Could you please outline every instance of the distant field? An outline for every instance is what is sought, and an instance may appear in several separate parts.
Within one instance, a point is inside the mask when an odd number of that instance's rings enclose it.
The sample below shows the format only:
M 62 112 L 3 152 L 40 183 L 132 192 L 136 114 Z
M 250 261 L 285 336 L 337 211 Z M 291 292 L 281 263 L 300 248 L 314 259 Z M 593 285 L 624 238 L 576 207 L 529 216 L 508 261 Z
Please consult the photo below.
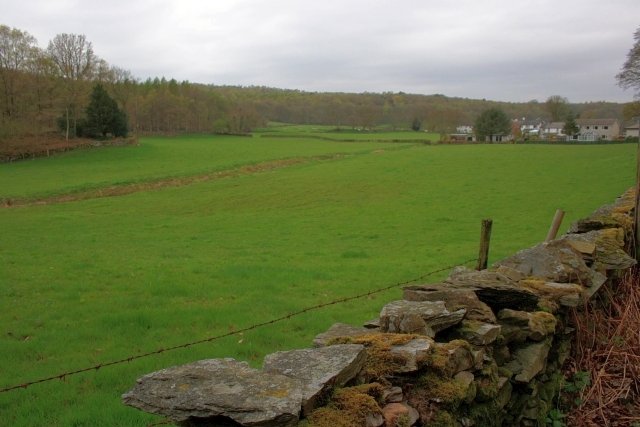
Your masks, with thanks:
M 635 145 L 564 146 L 471 145 L 465 146 L 336 142 L 299 138 L 228 137 L 142 138 L 140 146 L 78 151 L 55 157 L 0 166 L 0 198 L 34 198 L 123 183 L 152 181 L 168 177 L 195 175 L 278 159 L 305 157 L 307 161 L 278 169 L 251 172 L 189 185 L 67 203 L 0 209 L 0 254 L 2 273 L 0 277 L 0 388 L 54 374 L 240 329 L 309 306 L 406 280 L 432 270 L 476 256 L 481 218 L 494 218 L 491 262 L 543 239 L 556 207 L 568 211 L 563 227 L 632 187 L 635 176 Z M 399 289 L 372 298 L 331 307 L 238 336 L 0 395 L 0 426 L 145 426 L 163 419 L 122 406 L 119 396 L 133 386 L 136 377 L 168 366 L 211 357 L 234 357 L 259 366 L 265 353 L 309 345 L 312 337 L 338 321 L 358 324 L 376 316 L 383 304 L 400 296 Z
M 189 176 L 277 159 L 315 156 L 330 153 L 353 153 L 369 151 L 374 147 L 379 148 L 381 144 L 350 144 L 301 138 L 295 141 L 274 139 L 264 140 L 257 137 L 217 136 L 195 136 L 176 138 L 163 137 L 145 138 L 139 146 L 111 147 L 67 152 L 50 158 L 42 158 L 0 165 L 0 197 L 29 198 L 71 192 L 120 184 L 149 181 L 170 177 Z
M 420 131 L 392 130 L 384 128 L 370 130 L 356 129 L 348 127 L 341 127 L 322 125 L 297 125 L 278 123 L 271 123 L 269 127 L 257 130 L 256 135 L 268 137 L 301 137 L 316 138 L 325 140 L 342 141 L 358 141 L 399 142 L 403 141 L 422 142 L 429 142 L 434 143 L 440 140 L 440 135 L 437 133 L 429 133 Z

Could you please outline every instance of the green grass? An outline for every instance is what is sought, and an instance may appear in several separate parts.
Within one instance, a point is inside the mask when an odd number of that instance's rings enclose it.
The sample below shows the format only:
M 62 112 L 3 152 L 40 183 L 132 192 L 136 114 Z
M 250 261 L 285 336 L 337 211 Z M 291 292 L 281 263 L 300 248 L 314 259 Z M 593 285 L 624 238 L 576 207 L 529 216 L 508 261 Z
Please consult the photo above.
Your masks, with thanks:
M 630 145 L 562 147 L 498 145 L 450 146 L 413 145 L 397 151 L 398 145 L 328 143 L 310 140 L 200 138 L 144 139 L 140 146 L 70 153 L 64 156 L 0 166 L 3 194 L 32 196 L 47 193 L 60 193 L 81 187 L 128 180 L 190 174 L 259 160 L 350 151 L 355 154 L 330 161 L 312 161 L 286 168 L 162 190 L 62 204 L 0 209 L 0 266 L 0 387 L 240 329 L 306 307 L 403 281 L 477 255 L 481 218 L 493 218 L 492 262 L 544 238 L 556 207 L 567 210 L 564 227 L 631 187 L 635 176 L 635 147 Z M 79 426 L 148 425 L 161 419 L 121 405 L 119 396 L 132 387 L 137 377 L 168 366 L 211 357 L 234 357 L 259 366 L 265 353 L 310 345 L 313 336 L 338 321 L 357 324 L 374 317 L 386 302 L 401 297 L 398 289 L 378 296 L 334 306 L 230 338 L 4 394 L 0 394 L 0 426 Z M 211 145 L 219 143 L 230 150 L 213 157 Z M 5 192 L 7 176 L 21 178 Z M 235 140 L 248 146 L 232 147 Z
M 440 135 L 436 133 L 417 132 L 404 130 L 393 130 L 386 128 L 379 128 L 368 130 L 346 127 L 340 127 L 324 125 L 298 125 L 272 122 L 265 128 L 256 130 L 255 136 L 265 136 L 269 137 L 274 136 L 281 137 L 312 138 L 333 141 L 358 141 L 365 142 L 369 141 L 388 142 L 400 142 L 405 141 L 418 142 L 436 142 L 440 140 Z
M 53 157 L 1 165 L 0 170 L 0 198 L 31 198 L 104 187 L 114 185 L 150 181 L 162 178 L 188 176 L 213 172 L 276 159 L 317 156 L 329 153 L 352 153 L 365 152 L 386 147 L 400 148 L 398 144 L 364 143 L 348 143 L 302 139 L 295 140 L 226 136 L 191 136 L 178 138 L 165 137 L 143 138 L 138 146 L 114 147 L 69 152 Z

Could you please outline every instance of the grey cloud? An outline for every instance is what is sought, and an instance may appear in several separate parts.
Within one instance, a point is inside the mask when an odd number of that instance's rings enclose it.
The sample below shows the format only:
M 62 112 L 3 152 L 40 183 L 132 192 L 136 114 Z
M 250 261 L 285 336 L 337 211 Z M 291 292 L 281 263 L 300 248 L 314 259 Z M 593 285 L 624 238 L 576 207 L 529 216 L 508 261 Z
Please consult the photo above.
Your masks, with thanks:
M 602 100 L 629 101 L 633 94 L 617 88 L 614 78 L 633 42 L 632 34 L 640 23 L 631 11 L 637 9 L 636 0 L 601 2 L 595 0 L 554 2 L 545 0 L 522 3 L 503 0 L 445 2 L 433 0 L 351 0 L 314 2 L 293 0 L 234 0 L 132 1 L 116 0 L 107 2 L 92 0 L 52 2 L 37 0 L 22 3 L 1 0 L 4 24 L 28 31 L 37 37 L 42 47 L 56 34 L 62 32 L 84 33 L 93 43 L 97 54 L 112 64 L 129 69 L 140 78 L 163 76 L 198 82 L 222 84 L 254 84 L 319 91 L 401 91 L 520 101 L 560 94 L 574 101 Z

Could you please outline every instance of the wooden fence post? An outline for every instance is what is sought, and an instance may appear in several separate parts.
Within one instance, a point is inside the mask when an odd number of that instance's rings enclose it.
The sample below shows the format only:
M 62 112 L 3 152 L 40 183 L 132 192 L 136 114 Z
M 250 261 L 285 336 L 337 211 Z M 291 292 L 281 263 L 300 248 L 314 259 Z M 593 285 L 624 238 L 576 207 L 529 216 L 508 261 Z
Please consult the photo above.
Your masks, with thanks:
M 564 217 L 565 213 L 562 209 L 557 209 L 555 214 L 550 228 L 545 241 L 546 242 L 553 240 L 556 238 L 558 231 Z
M 488 256 L 490 244 L 490 240 L 492 227 L 492 219 L 483 219 L 481 227 L 481 234 L 480 247 L 477 266 L 478 271 L 486 269 L 488 264 Z

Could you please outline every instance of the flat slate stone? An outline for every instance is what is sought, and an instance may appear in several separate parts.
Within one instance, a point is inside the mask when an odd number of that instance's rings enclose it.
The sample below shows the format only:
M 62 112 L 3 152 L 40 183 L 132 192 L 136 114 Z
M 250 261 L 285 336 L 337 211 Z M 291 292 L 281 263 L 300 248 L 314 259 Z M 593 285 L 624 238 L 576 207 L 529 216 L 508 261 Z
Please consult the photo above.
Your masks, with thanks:
M 492 323 L 496 323 L 496 318 L 490 307 L 478 299 L 476 293 L 471 289 L 451 288 L 451 284 L 440 283 L 440 284 L 409 286 L 403 288 L 403 299 L 410 301 L 444 301 L 446 308 L 450 311 L 455 311 L 463 308 L 467 310 L 465 317 L 466 320 L 474 320 Z
M 329 328 L 326 332 L 319 334 L 314 338 L 313 343 L 314 347 L 320 347 L 330 345 L 335 340 L 339 338 L 348 337 L 355 338 L 367 335 L 373 333 L 372 329 L 363 327 L 358 327 L 342 323 L 336 323 Z
M 464 317 L 466 310 L 462 309 L 450 312 L 443 301 L 409 301 L 402 300 L 392 302 L 384 306 L 380 315 L 380 322 L 382 331 L 394 333 L 412 333 L 424 335 L 433 338 L 437 332 L 444 330 L 460 322 Z
M 629 256 L 624 250 L 624 239 L 625 233 L 622 228 L 608 228 L 580 234 L 570 234 L 563 236 L 562 240 L 565 240 L 574 247 L 577 245 L 590 245 L 594 246 L 594 251 L 592 254 L 592 259 L 597 266 L 609 270 L 624 270 L 636 265 L 636 260 Z
M 495 317 L 492 311 L 498 311 L 504 308 L 509 308 L 528 311 L 535 310 L 541 297 L 530 290 L 521 287 L 518 282 L 529 275 L 529 268 L 526 274 L 510 266 L 497 264 L 492 270 L 477 271 L 464 268 L 456 268 L 448 278 L 442 283 L 408 286 L 404 288 L 404 299 L 415 301 L 435 301 L 439 299 L 446 301 L 447 308 L 451 310 L 456 307 L 461 307 L 465 304 L 471 304 L 466 307 L 467 313 L 464 319 L 481 321 L 489 323 L 495 323 Z M 473 292 L 476 297 L 469 297 L 467 292 Z M 473 302 L 474 299 L 478 299 L 480 303 Z M 450 302 L 447 298 L 452 298 Z
M 128 405 L 152 413 L 164 416 L 177 423 L 184 423 L 194 419 L 201 421 L 227 419 L 245 426 L 286 426 L 295 425 L 299 418 L 303 396 L 303 389 L 300 381 L 281 374 L 267 373 L 251 368 L 247 363 L 228 358 L 203 360 L 188 364 L 164 369 L 141 377 L 133 389 L 122 396 L 123 402 Z
M 273 353 L 265 357 L 263 369 L 265 372 L 281 374 L 300 380 L 303 384 L 303 392 L 302 409 L 304 415 L 308 415 L 322 399 L 324 393 L 333 386 L 341 387 L 356 376 L 362 368 L 366 359 L 366 351 L 364 345 L 350 344 L 344 344 L 312 349 L 305 349 Z
M 551 347 L 549 340 L 532 344 L 525 347 L 517 349 L 514 353 L 514 360 L 507 364 L 505 367 L 515 374 L 515 380 L 520 383 L 528 383 L 545 368 L 548 354 Z
M 488 345 L 494 342 L 500 334 L 502 326 L 489 323 L 469 320 L 463 320 L 456 331 L 456 335 L 472 344 L 480 346 Z
M 567 283 L 576 283 L 586 286 L 591 286 L 594 273 L 585 263 L 581 253 L 572 247 L 567 241 L 559 240 L 540 244 L 531 248 L 520 251 L 510 257 L 495 264 L 495 266 L 503 266 L 518 270 L 526 276 L 536 277 L 550 282 Z

